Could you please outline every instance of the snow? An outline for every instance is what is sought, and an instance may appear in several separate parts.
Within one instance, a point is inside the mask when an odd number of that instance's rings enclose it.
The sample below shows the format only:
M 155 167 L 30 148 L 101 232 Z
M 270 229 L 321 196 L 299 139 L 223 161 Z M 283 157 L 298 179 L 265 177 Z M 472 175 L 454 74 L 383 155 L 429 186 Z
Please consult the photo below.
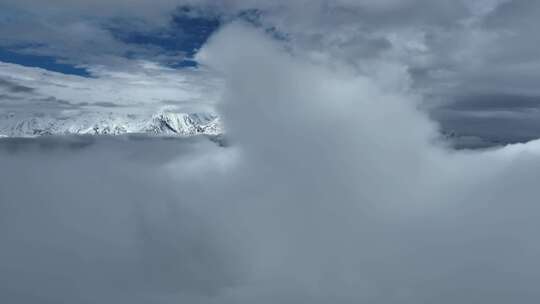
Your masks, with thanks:
M 0 114 L 0 137 L 33 137 L 47 135 L 112 135 L 135 134 L 148 134 L 162 136 L 190 136 L 202 134 L 209 135 L 218 135 L 222 133 L 221 121 L 214 113 L 183 113 L 163 111 L 158 113 L 148 114 L 115 113 L 111 112 L 83 112 L 75 114 L 55 115 L 39 113 L 28 114 L 20 113 L 10 113 Z

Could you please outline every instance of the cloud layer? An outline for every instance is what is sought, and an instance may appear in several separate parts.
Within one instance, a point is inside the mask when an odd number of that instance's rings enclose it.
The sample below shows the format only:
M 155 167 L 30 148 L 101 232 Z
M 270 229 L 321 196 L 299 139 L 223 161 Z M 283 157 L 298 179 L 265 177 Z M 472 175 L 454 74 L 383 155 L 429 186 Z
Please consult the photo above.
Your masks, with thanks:
M 68 113 L 72 111 L 103 111 L 110 112 L 119 111 L 131 113 L 151 112 L 166 108 L 182 111 L 211 111 L 218 97 L 221 87 L 221 80 L 207 73 L 203 70 L 185 70 L 179 71 L 149 62 L 140 61 L 132 65 L 128 71 L 120 71 L 113 69 L 93 67 L 92 72 L 94 77 L 89 78 L 58 73 L 36 68 L 23 67 L 19 65 L 0 62 L 0 111 L 5 112 L 44 113 L 55 114 Z
M 489 303 L 532 302 L 538 299 L 537 234 L 538 161 L 540 146 L 538 141 L 491 151 L 459 152 L 447 150 L 437 142 L 437 128 L 418 107 L 422 97 L 410 88 L 412 81 L 403 64 L 390 63 L 379 66 L 380 73 L 368 75 L 329 61 L 315 61 L 287 47 L 287 43 L 264 31 L 244 24 L 233 24 L 216 33 L 198 55 L 199 62 L 223 76 L 225 86 L 220 107 L 232 145 L 225 149 L 203 140 L 149 142 L 97 139 L 92 144 L 78 139 L 59 145 L 44 140 L 28 142 L 9 141 L 2 144 L 0 181 L 1 241 L 3 250 L 0 254 L 0 291 L 10 303 L 43 302 L 98 303 L 277 303 Z

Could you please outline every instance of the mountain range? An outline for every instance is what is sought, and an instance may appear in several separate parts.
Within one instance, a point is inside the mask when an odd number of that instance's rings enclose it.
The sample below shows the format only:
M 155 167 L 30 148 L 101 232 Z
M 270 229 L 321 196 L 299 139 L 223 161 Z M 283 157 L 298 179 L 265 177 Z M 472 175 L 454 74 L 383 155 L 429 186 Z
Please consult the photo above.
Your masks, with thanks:
M 125 113 L 114 113 L 88 112 L 57 114 L 35 113 L 31 114 L 21 113 L 6 113 L 0 114 L 0 137 L 34 137 L 48 135 L 113 135 L 136 134 L 145 134 L 159 136 L 219 135 L 223 133 L 221 122 L 218 116 L 212 113 L 182 113 L 167 111 L 162 111 L 155 113 L 139 113 L 135 114 Z

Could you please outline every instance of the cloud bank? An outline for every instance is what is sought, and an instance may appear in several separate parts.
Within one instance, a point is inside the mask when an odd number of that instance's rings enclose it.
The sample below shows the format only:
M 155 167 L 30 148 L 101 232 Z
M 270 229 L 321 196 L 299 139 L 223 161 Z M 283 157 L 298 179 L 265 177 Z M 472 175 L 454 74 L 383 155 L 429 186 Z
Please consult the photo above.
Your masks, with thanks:
M 539 142 L 533 142 L 490 151 L 458 152 L 445 149 L 437 140 L 437 127 L 419 108 L 423 97 L 410 87 L 413 82 L 405 65 L 396 63 L 380 64 L 378 73 L 362 73 L 328 61 L 314 61 L 287 47 L 287 43 L 264 31 L 238 22 L 221 29 L 197 55 L 201 64 L 223 76 L 225 84 L 219 107 L 230 138 L 230 146 L 224 149 L 204 140 L 147 142 L 100 139 L 66 141 L 59 145 L 47 141 L 2 141 L 0 184 L 1 244 L 0 263 L 0 293 L 9 303 L 124 303 L 361 303 L 485 303 L 534 302 L 540 295 L 536 286 L 540 272 L 535 261 L 539 251 L 537 211 Z

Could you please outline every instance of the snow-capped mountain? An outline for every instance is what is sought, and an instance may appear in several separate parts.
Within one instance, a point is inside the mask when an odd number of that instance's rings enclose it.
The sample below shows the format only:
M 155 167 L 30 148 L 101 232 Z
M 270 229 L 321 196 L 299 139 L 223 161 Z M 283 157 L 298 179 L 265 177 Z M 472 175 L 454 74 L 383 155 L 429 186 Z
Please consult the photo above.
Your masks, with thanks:
M 202 134 L 209 135 L 218 135 L 223 132 L 219 118 L 214 113 L 181 113 L 165 111 L 149 114 L 106 113 L 96 112 L 68 113 L 61 115 L 53 115 L 41 113 L 37 114 L 8 113 L 0 114 L 0 137 L 33 137 L 47 135 L 111 135 L 134 134 L 146 134 L 160 136 L 190 136 Z

